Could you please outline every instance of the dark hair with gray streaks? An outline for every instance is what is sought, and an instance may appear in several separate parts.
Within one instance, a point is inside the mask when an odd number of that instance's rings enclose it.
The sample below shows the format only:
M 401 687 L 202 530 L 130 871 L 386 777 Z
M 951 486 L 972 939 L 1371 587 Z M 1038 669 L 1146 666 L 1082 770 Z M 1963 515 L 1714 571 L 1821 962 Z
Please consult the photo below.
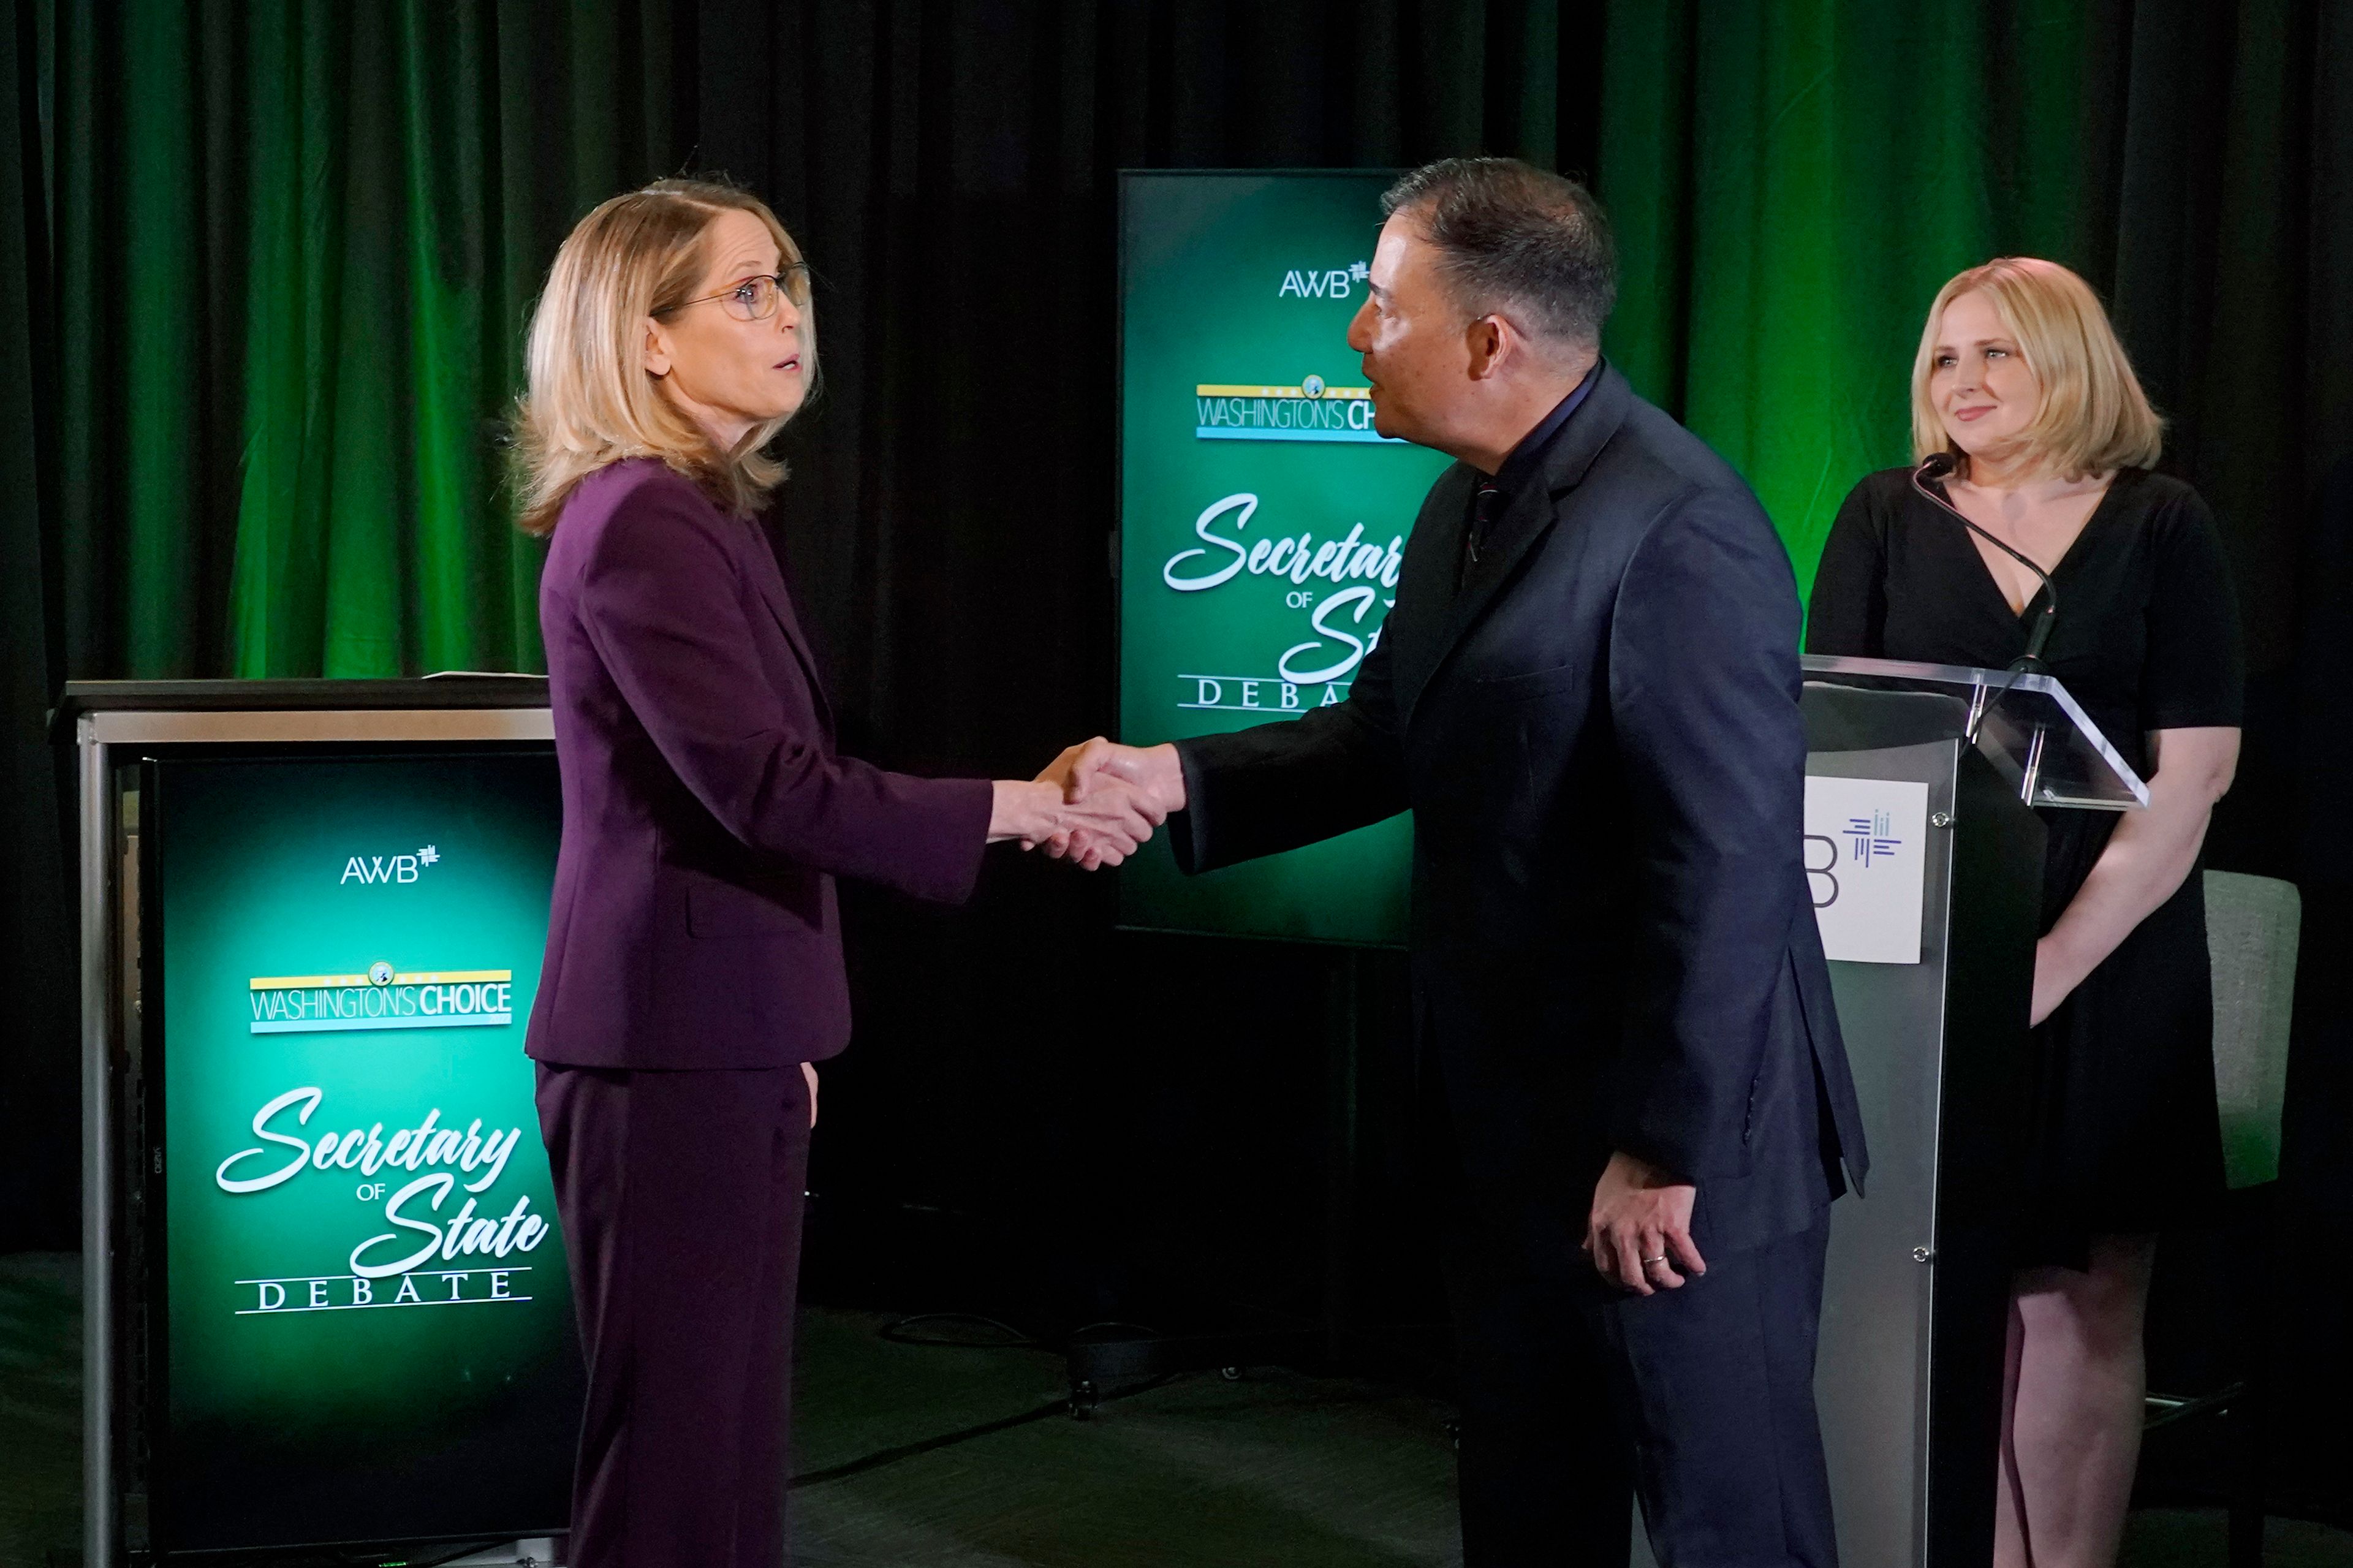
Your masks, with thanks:
M 1597 348 L 1601 328 L 1616 300 L 1617 272 L 1614 245 L 1606 216 L 1591 194 L 1575 180 L 1505 157 L 1443 159 L 1406 174 L 1383 195 L 1384 214 L 1411 213 L 1440 256 L 1440 267 L 1458 301 L 1470 316 L 1501 313 L 1533 338 Z

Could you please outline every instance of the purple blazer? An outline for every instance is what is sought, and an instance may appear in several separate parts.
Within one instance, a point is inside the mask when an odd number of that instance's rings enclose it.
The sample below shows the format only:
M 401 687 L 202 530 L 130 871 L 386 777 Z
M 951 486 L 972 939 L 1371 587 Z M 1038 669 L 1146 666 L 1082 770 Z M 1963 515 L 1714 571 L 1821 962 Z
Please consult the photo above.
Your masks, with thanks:
M 850 1019 L 833 877 L 852 875 L 944 902 L 968 898 L 977 876 L 993 805 L 988 781 L 917 779 L 835 754 L 833 720 L 775 557 L 756 523 L 723 514 L 698 488 L 651 458 L 614 463 L 582 482 L 563 509 L 539 590 L 565 816 L 543 970 L 528 1026 L 526 1054 L 544 1062 L 606 1068 L 768 1068 L 832 1056 L 848 1043 Z

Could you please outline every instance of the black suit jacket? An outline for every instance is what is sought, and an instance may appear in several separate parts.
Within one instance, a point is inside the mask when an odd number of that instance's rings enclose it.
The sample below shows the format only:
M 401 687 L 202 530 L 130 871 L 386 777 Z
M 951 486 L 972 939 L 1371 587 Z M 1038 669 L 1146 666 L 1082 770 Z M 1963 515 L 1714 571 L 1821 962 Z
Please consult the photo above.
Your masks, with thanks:
M 1756 499 L 1730 467 L 1603 365 L 1599 382 L 1493 523 L 1480 563 L 1456 588 L 1467 501 L 1481 476 L 1458 463 L 1430 491 L 1408 544 L 1395 605 L 1344 702 L 1290 721 L 1180 742 L 1189 808 L 1170 823 L 1179 865 L 1197 872 L 1329 837 L 1411 808 L 1416 823 L 1410 939 L 1417 1038 L 1439 1061 L 1476 1221 L 1538 1270 L 1569 1266 L 1609 1152 L 1626 1150 L 1698 1184 L 1697 1243 L 1734 1251 L 1806 1226 L 1841 1189 L 1840 1155 L 1859 1184 L 1866 1152 L 1802 865 L 1804 738 L 1799 711 L 1799 611 L 1788 558 Z

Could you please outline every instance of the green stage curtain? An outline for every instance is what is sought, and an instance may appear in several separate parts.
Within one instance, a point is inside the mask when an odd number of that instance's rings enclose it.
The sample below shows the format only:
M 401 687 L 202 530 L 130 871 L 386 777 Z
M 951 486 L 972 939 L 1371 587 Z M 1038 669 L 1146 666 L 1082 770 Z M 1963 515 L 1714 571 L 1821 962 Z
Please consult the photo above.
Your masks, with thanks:
M 694 87 L 677 74 L 679 25 L 665 0 L 468 1 L 14 0 L 0 35 L 0 440 L 12 480 L 0 509 L 0 782 L 10 813 L 0 840 L 0 968 L 14 999 L 0 1080 L 0 1247 L 74 1244 L 77 1115 L 69 760 L 49 742 L 46 712 L 66 679 L 397 675 L 442 668 L 538 669 L 537 546 L 512 528 L 498 441 L 520 375 L 522 324 L 557 242 L 590 204 L 685 163 Z
M 1748 478 L 1780 528 L 1806 584 L 1838 505 L 1863 473 L 1909 460 L 1908 380 L 1925 310 L 1937 288 L 1957 270 L 2000 254 L 2030 253 L 2077 260 L 2079 152 L 2068 132 L 2079 119 L 2083 6 L 1932 0 L 1908 6 L 1823 0 L 1662 5 L 1619 0 L 1610 15 L 1599 190 L 1619 221 L 1627 282 L 1609 345 L 1639 388 L 1683 418 Z M 2004 14 L 2034 12 L 2031 26 Z
M 65 645 L 77 676 L 386 676 L 443 668 L 539 668 L 534 594 L 540 550 L 512 529 L 497 438 L 519 378 L 522 325 L 556 242 L 594 201 L 674 168 L 684 156 L 670 17 L 664 4 L 244 3 L 142 0 L 120 6 L 58 5 L 48 32 L 55 205 Z
M 1952 274 L 1996 256 L 2031 253 L 2072 265 L 2102 292 L 2151 395 L 2171 423 L 2167 463 L 2200 486 L 2221 515 L 2246 610 L 2253 669 L 2277 670 L 2292 655 L 2306 517 L 2321 474 L 2353 441 L 2353 312 L 2345 302 L 2353 259 L 2353 117 L 2341 85 L 2353 63 L 2353 21 L 2321 0 L 1929 0 L 1896 6 L 1848 0 L 1613 0 L 1607 28 L 1598 189 L 1620 225 L 1627 282 L 1609 347 L 1640 388 L 1683 418 L 1750 479 L 1788 542 L 1805 583 L 1841 500 L 1862 473 L 1909 460 L 1908 375 L 1927 304 Z

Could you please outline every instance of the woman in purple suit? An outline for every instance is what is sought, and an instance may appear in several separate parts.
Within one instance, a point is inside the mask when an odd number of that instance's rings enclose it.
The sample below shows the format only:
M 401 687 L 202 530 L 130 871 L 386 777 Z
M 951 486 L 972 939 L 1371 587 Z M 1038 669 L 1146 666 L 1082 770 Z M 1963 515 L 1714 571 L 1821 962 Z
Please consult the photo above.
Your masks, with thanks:
M 517 444 L 525 530 L 553 537 L 540 590 L 565 816 L 543 974 L 527 1031 L 589 1373 L 568 1560 L 583 1568 L 781 1563 L 793 1307 L 817 1062 L 843 1049 L 850 1026 L 833 878 L 852 875 L 944 902 L 969 896 L 987 842 L 1039 842 L 1085 826 L 1107 829 L 1110 863 L 1149 836 L 1152 819 L 1132 797 L 1071 807 L 1053 784 L 908 777 L 836 753 L 832 716 L 779 568 L 754 515 L 785 470 L 763 450 L 806 400 L 817 366 L 807 268 L 795 242 L 762 202 L 724 185 L 668 180 L 604 203 L 563 246 L 533 318 Z

